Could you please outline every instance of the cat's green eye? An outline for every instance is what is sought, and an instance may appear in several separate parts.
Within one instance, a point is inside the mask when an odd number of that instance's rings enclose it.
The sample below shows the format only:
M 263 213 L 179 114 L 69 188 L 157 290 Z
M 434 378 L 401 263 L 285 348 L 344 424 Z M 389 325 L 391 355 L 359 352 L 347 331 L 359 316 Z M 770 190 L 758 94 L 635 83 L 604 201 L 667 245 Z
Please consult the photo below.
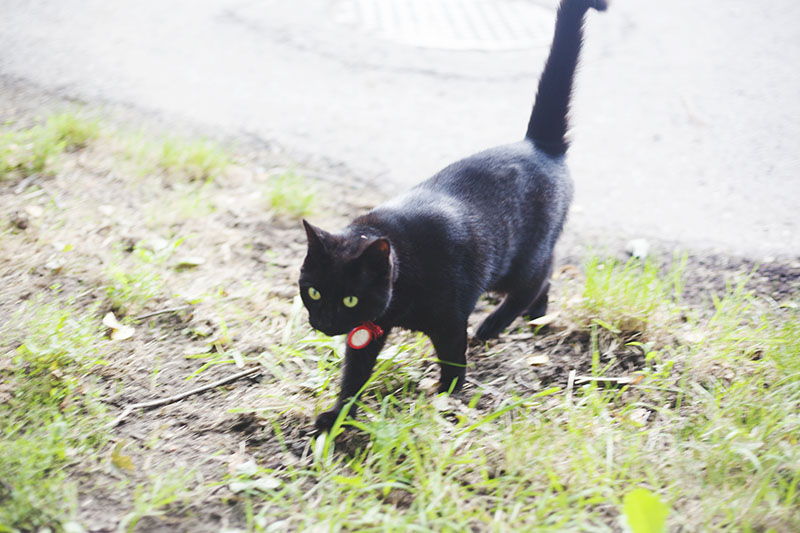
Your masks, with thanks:
M 358 298 L 355 296 L 348 296 L 343 299 L 343 301 L 344 305 L 349 308 L 352 308 L 356 306 L 358 302 Z
M 308 293 L 309 297 L 313 300 L 317 300 L 321 299 L 321 293 L 313 287 L 309 287 L 308 289 Z

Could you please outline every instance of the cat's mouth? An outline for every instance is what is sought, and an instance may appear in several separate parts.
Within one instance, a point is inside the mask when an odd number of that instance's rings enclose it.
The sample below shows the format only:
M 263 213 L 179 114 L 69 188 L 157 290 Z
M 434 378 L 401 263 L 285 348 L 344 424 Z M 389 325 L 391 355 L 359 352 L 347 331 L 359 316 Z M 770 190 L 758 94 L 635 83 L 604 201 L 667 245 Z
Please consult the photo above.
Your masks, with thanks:
M 355 324 L 349 327 L 344 327 L 344 328 L 326 324 L 319 324 L 312 320 L 309 320 L 311 327 L 318 331 L 319 331 L 326 335 L 331 337 L 335 336 L 342 335 L 351 331 L 357 324 Z

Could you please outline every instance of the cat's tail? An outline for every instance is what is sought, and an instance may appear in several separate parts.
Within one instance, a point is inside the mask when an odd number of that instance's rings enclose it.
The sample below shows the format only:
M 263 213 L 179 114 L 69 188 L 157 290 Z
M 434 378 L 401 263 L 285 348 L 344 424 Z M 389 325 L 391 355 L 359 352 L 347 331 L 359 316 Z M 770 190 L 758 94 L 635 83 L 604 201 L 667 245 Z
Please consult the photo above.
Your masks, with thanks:
M 590 7 L 603 12 L 607 8 L 608 0 L 562 0 L 559 6 L 551 50 L 539 83 L 535 102 L 528 126 L 526 137 L 535 143 L 537 147 L 551 155 L 564 155 L 569 145 L 566 136 L 568 125 L 568 114 L 575 70 L 577 65 L 583 37 L 583 20 L 586 12 Z

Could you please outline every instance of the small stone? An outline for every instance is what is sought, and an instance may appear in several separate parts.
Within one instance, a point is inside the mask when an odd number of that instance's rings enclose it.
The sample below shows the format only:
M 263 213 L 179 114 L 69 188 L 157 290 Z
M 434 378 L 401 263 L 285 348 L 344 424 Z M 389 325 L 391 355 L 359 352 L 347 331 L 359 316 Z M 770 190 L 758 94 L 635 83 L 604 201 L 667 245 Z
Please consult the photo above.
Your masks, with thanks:
M 628 418 L 635 424 L 639 426 L 645 425 L 648 420 L 650 416 L 650 412 L 645 408 L 639 407 L 634 409 L 629 413 Z
M 645 239 L 640 238 L 631 240 L 627 243 L 625 250 L 628 254 L 635 258 L 642 259 L 646 258 L 649 252 L 649 242 Z
M 30 220 L 26 213 L 18 210 L 12 212 L 10 216 L 9 221 L 13 227 L 21 230 L 25 230 L 29 226 Z
M 44 265 L 44 267 L 54 273 L 59 273 L 63 268 L 66 263 L 65 259 L 61 257 L 56 256 L 52 256 Z
M 26 213 L 32 217 L 37 218 L 43 216 L 44 210 L 41 206 L 35 205 L 30 205 L 25 208 Z
M 167 248 L 170 244 L 168 240 L 159 237 L 155 237 L 146 240 L 138 244 L 140 247 L 155 253 L 159 252 Z

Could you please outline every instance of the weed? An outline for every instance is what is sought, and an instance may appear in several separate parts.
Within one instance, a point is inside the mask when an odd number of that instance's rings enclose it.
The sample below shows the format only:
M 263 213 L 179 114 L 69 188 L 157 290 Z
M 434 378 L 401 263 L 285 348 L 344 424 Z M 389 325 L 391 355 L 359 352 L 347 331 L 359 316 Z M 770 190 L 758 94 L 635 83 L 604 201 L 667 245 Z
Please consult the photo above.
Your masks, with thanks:
M 661 275 L 657 266 L 649 261 L 641 262 L 637 259 L 632 259 L 625 264 L 612 260 L 603 261 L 593 255 L 585 264 L 586 280 L 583 289 L 583 299 L 573 319 L 587 327 L 592 324 L 596 324 L 614 333 L 628 334 L 645 332 L 654 333 L 667 331 L 679 316 L 678 308 L 682 287 L 682 276 L 686 259 L 676 260 L 672 268 L 665 276 Z
M 99 121 L 86 119 L 72 113 L 61 113 L 49 117 L 46 122 L 45 129 L 51 132 L 52 136 L 60 142 L 64 142 L 64 148 L 68 150 L 83 148 L 91 141 L 99 137 L 101 128 Z
M 190 329 L 199 330 L 190 347 L 200 352 L 192 379 L 219 365 L 261 364 L 262 377 L 255 394 L 229 396 L 237 411 L 258 412 L 268 425 L 248 424 L 247 434 L 219 431 L 203 448 L 223 459 L 242 440 L 241 451 L 263 467 L 220 475 L 214 495 L 232 502 L 221 522 L 246 522 L 248 530 L 495 531 L 521 530 L 576 531 L 619 529 L 624 516 L 633 528 L 638 516 L 657 529 L 667 508 L 666 526 L 675 531 L 800 531 L 800 317 L 796 309 L 749 293 L 741 283 L 712 298 L 712 314 L 695 313 L 681 298 L 683 261 L 662 272 L 649 262 L 622 263 L 591 258 L 578 303 L 566 302 L 567 315 L 531 339 L 529 334 L 469 360 L 477 369 L 463 391 L 454 397 L 427 394 L 420 380 L 431 380 L 437 370 L 431 345 L 423 335 L 394 333 L 365 389 L 358 420 L 341 418 L 328 436 L 309 433 L 311 419 L 335 400 L 344 342 L 314 333 L 306 325 L 301 301 L 253 304 L 266 291 L 261 279 L 235 282 L 247 296 L 223 289 L 222 269 L 216 297 L 203 293 L 186 327 L 152 320 L 152 337 L 113 344 L 103 338 L 98 307 L 83 307 L 53 294 L 29 300 L 3 328 L 0 349 L 0 531 L 60 530 L 79 513 L 114 512 L 95 491 L 107 480 L 97 467 L 97 456 L 110 437 L 102 429 L 106 419 L 93 376 L 107 353 L 115 364 L 126 364 L 143 343 L 159 342 L 149 373 L 109 372 L 126 380 L 112 385 L 119 407 L 162 377 L 172 377 Z M 152 411 L 121 431 L 149 439 L 133 496 L 120 525 L 122 531 L 185 526 L 184 516 L 210 501 L 196 498 L 195 488 L 206 483 L 196 472 L 143 473 L 151 463 L 198 457 L 199 451 L 178 449 L 191 432 L 225 426 L 203 419 L 169 435 L 169 446 L 154 445 L 163 432 L 146 432 L 151 422 L 163 427 L 169 413 Z M 107 269 L 107 302 L 127 314 L 163 294 L 167 273 L 166 264 L 180 240 L 163 246 L 138 245 L 129 252 L 118 249 Z M 186 168 L 212 168 L 200 156 L 183 158 L 181 146 L 151 142 L 141 156 L 161 173 L 201 180 L 156 190 L 163 211 L 192 217 L 209 212 L 212 171 L 194 173 Z M 539 390 L 530 375 L 555 369 L 511 359 L 514 355 L 563 349 L 572 343 L 577 366 L 596 380 Z M 266 200 L 272 209 L 297 217 L 309 213 L 314 197 L 304 180 L 290 171 L 271 178 Z M 47 172 L 59 151 L 91 141 L 69 119 L 39 125 L 38 135 L 49 139 L 41 167 Z M 607 355 L 622 345 L 643 352 L 645 369 L 625 367 L 628 380 L 606 381 Z M 213 331 L 199 328 L 213 303 L 219 302 Z M 126 470 L 121 441 L 111 454 L 111 465 Z M 7 263 L 41 282 L 33 263 Z M 25 235 L 4 230 L 2 245 L 23 243 Z M 27 173 L 34 163 L 13 164 L 12 175 Z M 77 479 L 89 492 L 78 505 Z M 63 286 L 76 290 L 74 280 L 63 274 Z
M 140 136 L 131 136 L 127 141 L 125 151 L 129 158 L 139 162 L 142 173 L 160 171 L 192 181 L 212 181 L 226 171 L 232 163 L 232 157 L 215 143 L 205 140 L 187 140 L 171 137 L 156 142 Z
M 124 315 L 141 308 L 150 300 L 160 294 L 164 281 L 162 272 L 164 264 L 182 242 L 181 238 L 155 251 L 151 250 L 141 245 L 135 246 L 131 253 L 127 255 L 117 248 L 110 263 L 106 268 L 106 273 L 109 283 L 106 287 L 106 295 L 115 310 Z
M 62 113 L 48 118 L 44 124 L 21 130 L 0 132 L 0 179 L 7 178 L 15 174 L 23 176 L 47 171 L 55 158 L 65 150 L 84 147 L 89 140 L 99 136 L 99 122 L 89 121 L 70 113 Z
M 172 138 L 164 141 L 160 148 L 160 152 L 158 156 L 158 164 L 167 171 L 184 174 L 191 180 L 212 180 L 224 171 L 232 162 L 230 157 L 215 144 L 205 140 L 195 141 L 185 141 Z
M 492 409 L 478 408 L 479 400 L 455 401 L 443 396 L 430 398 L 415 388 L 419 370 L 412 362 L 424 359 L 430 348 L 423 342 L 382 355 L 366 388 L 359 420 L 339 420 L 329 435 L 315 438 L 310 445 L 313 469 L 290 466 L 270 474 L 282 483 L 247 497 L 253 530 L 266 532 L 276 521 L 286 528 L 300 530 L 316 526 L 365 530 L 583 530 L 603 528 L 625 516 L 641 530 L 666 518 L 670 527 L 691 530 L 794 530 L 800 525 L 800 476 L 798 446 L 800 434 L 800 318 L 795 310 L 760 312 L 751 294 L 735 288 L 716 300 L 718 313 L 695 325 L 703 331 L 702 342 L 653 350 L 653 337 L 661 334 L 662 318 L 691 313 L 679 300 L 682 264 L 662 278 L 652 265 L 613 265 L 605 273 L 596 258 L 588 263 L 601 272 L 587 282 L 584 293 L 591 313 L 617 330 L 609 335 L 622 336 L 630 319 L 636 316 L 641 348 L 657 371 L 644 373 L 644 381 L 620 388 L 605 388 L 596 381 L 579 387 L 564 398 L 558 388 L 499 400 Z M 341 348 L 335 340 L 313 335 L 264 367 L 276 369 L 276 375 L 308 377 L 301 385 L 315 391 L 323 408 L 327 407 Z M 704 356 L 712 369 L 733 360 L 739 372 L 727 379 L 708 370 L 699 374 L 694 364 Z M 586 319 L 584 328 L 606 329 Z M 650 517 L 645 524 L 633 515 L 643 512 Z M 603 375 L 598 361 L 596 375 Z
M 216 209 L 213 199 L 213 182 L 208 182 L 176 183 L 170 191 L 161 194 L 158 203 L 148 210 L 146 215 L 147 225 L 154 230 L 175 225 L 188 220 L 204 217 L 213 213 Z M 170 209 L 164 209 L 164 205 L 169 205 Z
M 100 349 L 104 343 L 101 337 L 100 320 L 92 312 L 82 314 L 69 303 L 59 302 L 47 303 L 40 297 L 22 306 L 11 322 L 2 347 L 20 343 L 0 372 L 10 394 L 8 399 L 0 404 L 0 531 L 32 530 L 57 525 L 74 515 L 77 505 L 75 484 L 67 480 L 65 468 L 82 454 L 90 453 L 102 445 L 106 437 L 99 431 L 86 438 L 104 419 L 103 408 L 96 399 L 87 378 L 93 368 L 101 362 Z
M 315 201 L 315 193 L 303 177 L 290 170 L 270 178 L 265 195 L 268 206 L 277 212 L 297 218 L 311 214 Z
M 135 530 L 137 525 L 144 517 L 158 517 L 164 515 L 170 507 L 189 503 L 193 495 L 190 487 L 198 485 L 202 486 L 202 479 L 199 484 L 194 471 L 187 471 L 181 468 L 172 471 L 151 476 L 147 483 L 138 484 L 134 490 L 133 510 L 121 519 L 118 530 L 130 533 Z

